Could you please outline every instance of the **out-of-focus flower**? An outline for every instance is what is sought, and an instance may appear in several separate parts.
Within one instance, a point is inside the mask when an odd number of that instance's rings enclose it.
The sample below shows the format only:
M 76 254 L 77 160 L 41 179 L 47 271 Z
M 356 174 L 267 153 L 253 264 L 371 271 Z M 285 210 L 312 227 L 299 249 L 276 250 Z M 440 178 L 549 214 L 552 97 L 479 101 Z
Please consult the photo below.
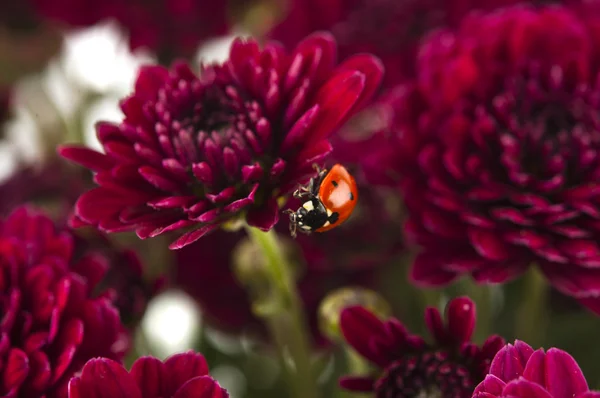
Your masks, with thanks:
M 552 284 L 563 293 L 581 298 L 598 296 L 600 292 L 600 225 L 597 220 L 600 215 L 600 155 L 600 125 L 597 119 L 600 67 L 598 45 L 600 19 L 598 10 L 582 7 L 572 9 L 562 6 L 543 7 L 517 6 L 486 14 L 470 14 L 456 31 L 444 30 L 433 35 L 421 48 L 417 76 L 410 84 L 398 87 L 389 103 L 394 110 L 393 133 L 377 137 L 381 150 L 364 157 L 365 173 L 381 183 L 400 181 L 408 211 L 407 235 L 423 248 L 412 267 L 412 279 L 423 285 L 442 285 L 468 272 L 479 282 L 500 283 L 519 275 L 532 264 L 537 264 Z
M 96 2 L 77 0 L 56 1 L 52 0 L 27 0 L 18 2 L 4 1 L 0 4 L 0 24 L 22 31 L 31 27 L 51 23 L 67 29 L 86 27 L 105 21 L 116 21 L 129 38 L 129 43 L 132 50 L 143 48 L 153 51 L 164 59 L 180 56 L 191 56 L 203 41 L 226 34 L 229 27 L 227 1 L 197 0 L 193 1 L 183 0 L 107 0 Z
M 488 10 L 521 2 L 517 0 L 338 0 L 289 0 L 287 6 L 287 15 L 270 33 L 271 38 L 279 40 L 287 46 L 292 47 L 308 34 L 316 30 L 330 30 L 338 42 L 340 50 L 340 55 L 344 58 L 358 52 L 370 52 L 381 58 L 386 68 L 385 86 L 396 84 L 405 78 L 415 76 L 415 58 L 419 42 L 431 31 L 437 28 L 457 25 L 468 12 L 475 9 Z
M 180 288 L 197 301 L 203 312 L 203 316 L 208 324 L 226 332 L 239 332 L 256 328 L 259 320 L 253 316 L 247 292 L 237 280 L 233 270 L 233 252 L 244 236 L 243 232 L 235 233 L 218 230 L 202 239 L 174 253 L 176 257 L 176 265 L 174 281 L 174 285 Z
M 201 0 L 154 0 L 150 2 L 143 0 L 127 0 L 123 6 L 122 1 L 118 1 L 113 16 L 127 32 L 131 49 L 146 48 L 153 50 L 164 59 L 171 59 L 178 56 L 193 55 L 201 43 L 209 39 L 221 36 L 227 33 L 229 28 L 227 1 Z
M 600 392 L 590 391 L 586 380 L 579 366 L 573 357 L 566 352 L 556 348 L 551 348 L 546 352 L 542 349 L 535 351 L 527 344 L 517 340 L 514 346 L 509 344 L 498 352 L 492 362 L 489 373 L 485 378 L 475 389 L 473 398 L 504 398 L 600 398 Z
M 178 63 L 169 70 L 159 66 L 148 66 L 141 70 L 133 94 L 121 103 L 125 118 L 121 124 L 99 123 L 96 130 L 106 154 L 79 147 L 63 147 L 60 152 L 64 156 L 96 172 L 95 182 L 100 186 L 80 196 L 75 211 L 80 219 L 106 232 L 133 230 L 143 239 L 186 228 L 187 232 L 171 245 L 174 250 L 188 245 L 227 222 L 243 217 L 249 225 L 269 231 L 279 220 L 278 200 L 314 174 L 313 163 L 322 161 L 332 149 L 327 137 L 375 92 L 382 75 L 382 68 L 377 59 L 369 55 L 357 55 L 336 67 L 336 43 L 328 34 L 316 34 L 305 39 L 290 55 L 274 43 L 267 44 L 261 51 L 255 41 L 237 39 L 232 46 L 229 59 L 224 64 L 203 67 L 199 77 L 186 64 Z
M 135 326 L 145 311 L 147 302 L 158 292 L 165 282 L 164 278 L 148 280 L 138 256 L 133 250 L 121 248 L 101 233 L 90 229 L 79 229 L 71 232 L 74 240 L 73 257 L 74 261 L 93 252 L 96 255 L 102 256 L 109 265 L 107 269 L 98 269 L 102 274 L 97 276 L 100 280 L 93 293 L 108 296 L 118 310 L 123 323 L 131 329 Z M 31 203 L 52 213 L 58 225 L 66 225 L 74 204 L 79 195 L 91 186 L 91 176 L 88 171 L 69 165 L 64 161 L 57 160 L 44 164 L 26 166 L 20 169 L 0 186 L 0 214 L 6 216 L 16 207 L 23 203 Z
M 101 272 L 109 266 L 106 259 L 94 253 L 88 253 L 75 260 L 73 256 L 73 237 L 66 231 L 57 230 L 50 219 L 44 215 L 28 208 L 23 207 L 16 210 L 0 224 L 0 261 L 3 270 L 2 297 L 2 323 L 0 327 L 0 350 L 2 382 L 0 393 L 4 396 L 31 397 L 66 397 L 68 380 L 91 358 L 99 356 L 120 360 L 127 348 L 125 332 L 120 322 L 118 312 L 109 299 L 103 297 L 93 298 L 92 293 L 101 278 Z
M 156 397 L 167 398 L 226 398 L 230 395 L 210 376 L 207 362 L 203 356 L 192 351 L 174 355 L 163 362 L 156 358 L 148 356 L 137 359 L 129 372 L 120 364 L 112 360 L 104 358 L 92 359 L 85 364 L 80 376 L 73 378 L 69 384 L 69 398 L 152 398 Z
M 78 169 L 68 164 L 60 158 L 43 164 L 22 165 L 6 180 L 0 184 L 0 214 L 4 216 L 11 212 L 17 206 L 24 203 L 34 203 L 37 207 L 52 208 L 58 215 L 58 219 L 66 218 L 70 212 L 79 195 L 91 186 L 91 174 L 86 170 Z
M 419 336 L 410 334 L 403 324 L 396 319 L 392 318 L 384 322 L 363 307 L 350 307 L 343 310 L 340 321 L 341 330 L 347 342 L 362 356 L 380 368 L 382 372 L 374 376 L 357 377 L 347 376 L 340 380 L 341 387 L 350 390 L 364 392 L 374 392 L 376 397 L 403 397 L 434 396 L 446 398 L 470 398 L 475 387 L 488 372 L 493 357 L 504 345 L 504 340 L 498 336 L 490 336 L 481 347 L 470 342 L 476 321 L 475 305 L 468 297 L 459 297 L 450 301 L 446 308 L 446 321 L 445 324 L 438 310 L 431 307 L 426 310 L 425 321 L 435 341 L 431 344 L 427 343 Z
M 162 290 L 166 283 L 166 277 L 149 278 L 145 273 L 145 269 L 139 256 L 134 250 L 121 248 L 104 235 L 94 230 L 81 229 L 73 232 L 75 243 L 74 257 L 83 256 L 93 253 L 106 259 L 109 265 L 106 269 L 98 269 L 98 283 L 93 292 L 94 297 L 102 296 L 108 298 L 118 310 L 122 323 L 132 331 L 142 319 L 149 300 Z

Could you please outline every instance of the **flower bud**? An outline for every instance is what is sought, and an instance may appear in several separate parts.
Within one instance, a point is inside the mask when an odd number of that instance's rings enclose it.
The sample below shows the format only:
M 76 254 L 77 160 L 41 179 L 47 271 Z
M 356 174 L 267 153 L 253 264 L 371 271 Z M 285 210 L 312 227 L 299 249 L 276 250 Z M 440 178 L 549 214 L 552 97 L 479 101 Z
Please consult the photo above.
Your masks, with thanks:
M 342 341 L 340 329 L 340 317 L 341 313 L 345 308 L 353 306 L 362 306 L 381 318 L 388 318 L 391 314 L 391 306 L 380 295 L 373 291 L 359 287 L 345 287 L 333 291 L 323 299 L 320 305 L 318 313 L 319 328 L 322 334 L 334 341 Z

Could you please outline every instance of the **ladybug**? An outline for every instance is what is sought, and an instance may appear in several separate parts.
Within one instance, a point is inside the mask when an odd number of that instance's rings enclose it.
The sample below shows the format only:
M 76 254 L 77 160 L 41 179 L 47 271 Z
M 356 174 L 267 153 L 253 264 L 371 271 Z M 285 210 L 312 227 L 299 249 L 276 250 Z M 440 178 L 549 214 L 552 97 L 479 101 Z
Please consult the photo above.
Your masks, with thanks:
M 289 209 L 285 211 L 290 217 L 290 234 L 295 238 L 297 230 L 307 234 L 314 232 L 324 232 L 332 229 L 343 223 L 353 213 L 358 197 L 357 185 L 354 179 L 344 166 L 336 164 L 329 171 L 325 169 L 321 170 L 317 165 L 314 166 L 318 174 L 316 178 L 311 178 L 308 185 L 299 187 L 293 194 L 293 198 L 305 200 L 301 207 L 296 211 Z

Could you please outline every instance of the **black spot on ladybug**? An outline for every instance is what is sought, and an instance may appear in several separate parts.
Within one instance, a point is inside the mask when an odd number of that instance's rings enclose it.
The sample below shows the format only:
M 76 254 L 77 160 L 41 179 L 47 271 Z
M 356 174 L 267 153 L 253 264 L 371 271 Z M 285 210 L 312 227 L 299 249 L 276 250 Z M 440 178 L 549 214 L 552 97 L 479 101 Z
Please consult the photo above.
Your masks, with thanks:
M 337 188 L 338 184 L 336 181 L 332 180 L 332 183 L 335 188 L 336 186 Z
M 354 200 L 354 196 L 352 192 L 350 192 L 350 200 Z
M 336 223 L 337 222 L 339 218 L 339 213 L 337 212 L 335 212 L 331 214 L 328 221 L 332 224 Z

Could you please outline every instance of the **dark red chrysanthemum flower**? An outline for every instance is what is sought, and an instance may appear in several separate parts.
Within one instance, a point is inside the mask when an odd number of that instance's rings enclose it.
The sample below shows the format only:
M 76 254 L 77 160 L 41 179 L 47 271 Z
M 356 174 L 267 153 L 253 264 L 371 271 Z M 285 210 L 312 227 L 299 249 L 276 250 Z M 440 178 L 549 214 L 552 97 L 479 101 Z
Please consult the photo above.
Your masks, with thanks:
M 248 224 L 268 231 L 279 220 L 278 200 L 314 174 L 313 163 L 322 161 L 331 150 L 327 137 L 374 93 L 382 76 L 382 66 L 371 55 L 358 55 L 337 66 L 335 41 L 328 34 L 316 34 L 304 40 L 290 55 L 274 43 L 268 44 L 261 51 L 255 41 L 235 40 L 228 59 L 224 64 L 204 67 L 199 76 L 181 62 L 169 70 L 158 66 L 145 67 L 140 72 L 134 93 L 121 103 L 125 118 L 121 124 L 100 123 L 96 129 L 106 154 L 79 147 L 62 147 L 61 155 L 96 171 L 95 180 L 99 187 L 83 194 L 74 211 L 85 222 L 107 232 L 134 230 L 143 239 L 181 228 L 191 229 L 170 246 L 176 249 L 191 243 L 228 221 L 244 217 Z
M 334 289 L 346 286 L 358 286 L 376 289 L 384 272 L 389 269 L 390 260 L 403 250 L 402 237 L 397 234 L 399 223 L 385 212 L 384 197 L 376 190 L 361 189 L 361 199 L 352 215 L 343 227 L 332 230 L 325 234 L 300 236 L 294 241 L 284 240 L 286 247 L 291 246 L 292 260 L 298 275 L 298 287 L 316 343 L 326 343 L 318 330 L 318 307 L 325 296 Z M 176 252 L 177 267 L 175 284 L 189 294 L 198 302 L 210 324 L 228 332 L 253 331 L 260 330 L 259 321 L 252 314 L 248 292 L 234 276 L 234 259 L 232 254 L 244 237 L 244 233 L 216 232 Z M 284 236 L 289 234 L 287 223 L 281 223 L 277 230 Z
M 208 0 L 107 0 L 96 2 L 77 0 L 56 1 L 52 0 L 28 0 L 32 9 L 41 17 L 71 27 L 83 27 L 90 26 L 102 21 L 115 20 L 129 37 L 130 49 L 135 50 L 141 48 L 148 49 L 167 59 L 176 56 L 191 55 L 203 41 L 226 34 L 229 27 L 227 2 Z
M 343 310 L 340 320 L 340 327 L 347 342 L 362 356 L 380 368 L 382 372 L 372 377 L 345 377 L 340 380 L 341 387 L 349 390 L 365 392 L 374 392 L 376 397 L 381 398 L 393 397 L 398 398 L 428 397 L 453 398 L 470 398 L 475 387 L 487 374 L 493 357 L 504 345 L 504 340 L 498 336 L 490 336 L 480 348 L 470 341 L 476 322 L 475 304 L 468 297 L 459 297 L 450 301 L 446 307 L 446 324 L 437 309 L 431 307 L 426 310 L 425 319 L 428 327 L 434 339 L 434 343 L 426 343 L 421 337 L 410 334 L 400 321 L 393 318 L 384 322 L 363 307 L 351 307 Z
M 166 398 L 226 398 L 230 396 L 209 374 L 209 369 L 205 359 L 202 355 L 189 350 L 188 352 L 174 355 L 163 362 L 156 358 L 147 356 L 137 359 L 129 372 L 120 364 L 112 360 L 104 358 L 92 359 L 86 363 L 80 375 L 70 380 L 68 398 L 153 398 L 157 397 Z
M 74 245 L 73 238 L 67 231 L 57 231 L 51 220 L 42 214 L 26 208 L 19 208 L 0 224 L 0 261 L 2 268 L 2 321 L 0 325 L 0 371 L 2 378 L 0 385 L 0 395 L 5 396 L 30 398 L 47 397 L 67 397 L 67 382 L 91 357 L 102 356 L 120 361 L 127 347 L 124 330 L 120 322 L 118 312 L 109 299 L 102 297 L 94 298 L 92 294 L 97 285 L 99 270 L 107 266 L 105 259 L 94 253 L 87 253 L 75 260 L 73 256 Z
M 74 261 L 91 253 L 103 257 L 104 261 L 96 263 L 101 266 L 96 270 L 97 285 L 93 294 L 102 294 L 109 297 L 119 312 L 123 323 L 130 328 L 134 328 L 145 312 L 147 302 L 156 294 L 165 282 L 164 278 L 147 280 L 140 260 L 135 251 L 121 248 L 102 234 L 94 230 L 80 229 L 72 232 L 74 241 L 73 256 Z M 0 184 L 0 214 L 6 216 L 20 203 L 32 203 L 37 207 L 49 209 L 55 214 L 55 218 L 60 225 L 64 225 L 71 214 L 73 205 L 80 194 L 91 186 L 91 174 L 87 171 L 67 164 L 63 161 L 52 161 L 47 164 L 26 166 L 18 170 L 6 181 Z
M 518 275 L 535 263 L 558 290 L 580 298 L 600 295 L 600 223 L 600 186 L 597 181 L 600 174 L 600 122 L 597 117 L 600 75 L 600 20 L 598 10 L 576 8 L 577 12 L 562 6 L 539 8 L 521 6 L 468 17 L 456 31 L 441 31 L 425 43 L 420 52 L 417 77 L 409 84 L 398 88 L 390 104 L 395 110 L 392 135 L 377 138 L 387 144 L 380 152 L 369 154 L 365 160 L 366 174 L 382 182 L 400 181 L 408 211 L 407 234 L 424 248 L 413 264 L 412 277 L 421 284 L 442 285 L 468 272 L 479 282 L 502 283 Z
M 498 352 L 492 362 L 489 373 L 476 388 L 472 398 L 600 398 L 600 392 L 590 391 L 586 380 L 579 366 L 573 357 L 566 352 L 556 348 L 551 348 L 546 352 L 542 349 L 535 351 L 527 344 L 517 340 L 513 346 L 509 344 Z
M 316 30 L 330 30 L 338 42 L 341 56 L 346 57 L 359 52 L 369 52 L 381 58 L 386 68 L 385 86 L 396 84 L 405 78 L 409 78 L 415 75 L 415 57 L 419 43 L 428 33 L 437 28 L 457 25 L 466 14 L 474 9 L 488 10 L 521 2 L 520 0 L 352 0 L 289 0 L 287 16 L 270 32 L 270 37 L 279 40 L 289 47 L 294 46 L 306 35 Z

